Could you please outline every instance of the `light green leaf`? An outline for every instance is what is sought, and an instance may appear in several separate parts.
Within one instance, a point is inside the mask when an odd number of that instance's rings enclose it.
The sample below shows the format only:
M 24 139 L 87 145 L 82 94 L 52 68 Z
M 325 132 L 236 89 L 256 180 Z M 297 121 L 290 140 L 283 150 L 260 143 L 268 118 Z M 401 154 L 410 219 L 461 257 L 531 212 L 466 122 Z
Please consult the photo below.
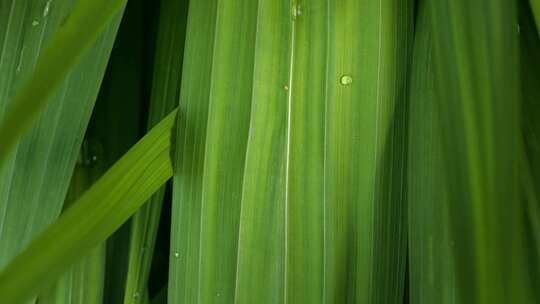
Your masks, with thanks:
M 172 165 L 170 159 L 170 135 L 176 119 L 176 110 L 155 127 L 125 155 L 52 225 L 37 238 L 0 273 L 0 293 L 4 302 L 14 304 L 21 303 L 31 298 L 66 271 L 70 265 L 108 237 L 123 223 L 160 187 L 172 176 Z
M 216 1 L 192 1 L 189 6 L 187 24 L 185 49 L 184 53 L 183 78 L 180 93 L 179 113 L 185 118 L 177 121 L 176 142 L 175 153 L 173 157 L 175 169 L 173 189 L 173 199 L 171 221 L 171 235 L 168 289 L 168 300 L 172 303 L 196 303 L 198 295 L 198 265 L 200 235 L 202 175 L 204 155 L 204 148 L 209 102 L 210 79 L 212 67 L 212 58 L 215 27 Z
M 169 301 L 192 303 L 230 303 L 234 301 L 239 212 L 246 144 L 248 136 L 252 87 L 257 1 L 202 1 L 190 3 L 184 67 L 184 78 L 181 91 L 180 110 L 186 118 L 178 124 L 176 169 L 173 201 L 171 257 L 169 288 Z
M 253 80 L 252 109 L 241 201 L 241 209 L 238 246 L 236 289 L 235 303 L 281 303 L 285 300 L 286 248 L 286 200 L 288 149 L 288 112 L 290 107 L 291 77 L 293 60 L 292 55 L 294 30 L 291 12 L 298 13 L 288 0 L 269 1 L 260 0 L 257 14 L 257 34 Z
M 400 302 L 403 296 L 405 245 L 405 215 L 403 189 L 406 124 L 406 75 L 412 32 L 412 1 L 387 1 L 301 2 L 260 0 L 256 3 L 200 1 L 190 7 L 182 94 L 180 108 L 186 119 L 179 123 L 177 159 L 175 178 L 169 292 L 169 301 L 196 303 L 281 303 L 285 301 L 317 303 L 356 302 Z M 249 26 L 255 35 L 251 41 Z
M 334 2 L 330 5 L 328 69 L 326 105 L 325 164 L 325 289 L 324 300 L 328 303 L 401 303 L 403 296 L 406 234 L 404 182 L 406 157 L 404 140 L 407 127 L 405 123 L 406 77 L 412 37 L 412 1 L 383 0 L 379 1 L 354 1 Z

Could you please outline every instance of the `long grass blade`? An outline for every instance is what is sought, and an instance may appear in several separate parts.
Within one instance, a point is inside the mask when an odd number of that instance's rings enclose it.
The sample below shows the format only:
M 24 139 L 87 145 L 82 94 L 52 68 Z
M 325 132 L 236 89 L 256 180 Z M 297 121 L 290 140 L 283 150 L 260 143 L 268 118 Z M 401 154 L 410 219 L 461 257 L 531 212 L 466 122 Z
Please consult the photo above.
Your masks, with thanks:
M 538 86 L 540 82 L 540 37 L 532 12 L 523 0 L 519 8 L 521 77 L 522 99 L 522 125 L 525 144 L 524 154 L 522 162 L 523 166 L 522 178 L 525 191 L 526 210 L 527 218 L 525 222 L 526 228 L 526 244 L 530 244 L 525 249 L 529 254 L 530 259 L 527 260 L 532 286 L 540 286 L 540 169 L 540 119 L 540 90 Z M 533 288 L 534 298 L 530 302 L 540 302 L 540 292 L 539 288 Z
M 179 147 L 177 161 L 173 203 L 172 270 L 169 285 L 169 301 L 176 302 L 211 303 L 230 303 L 234 301 L 239 212 L 246 144 L 248 136 L 251 99 L 257 1 L 222 1 L 213 6 L 212 1 L 202 1 L 198 4 L 191 3 L 184 76 L 180 108 L 187 115 L 185 123 L 179 123 L 177 143 Z M 209 17 L 216 32 L 209 33 L 191 18 L 215 9 L 215 14 Z M 210 45 L 194 40 L 194 35 L 200 36 L 204 33 L 215 37 Z M 206 69 L 196 71 L 194 75 L 189 74 L 197 63 Z M 193 136 L 201 134 L 201 124 L 207 125 L 206 134 L 198 138 Z M 211 53 L 194 49 L 211 46 Z M 184 143 L 195 141 L 195 146 L 190 148 Z M 203 111 L 208 103 L 207 121 Z M 201 86 L 200 81 L 209 83 Z M 211 69 L 206 68 L 213 62 Z M 182 231 L 188 225 L 192 227 Z M 204 148 L 204 159 L 201 153 Z
M 448 191 L 448 208 L 452 239 L 455 243 L 451 250 L 454 256 L 458 303 L 529 303 L 531 293 L 526 266 L 527 257 L 524 248 L 523 210 L 520 165 L 523 145 L 521 136 L 518 36 L 516 1 L 492 0 L 468 1 L 460 0 L 429 1 L 434 41 L 435 89 L 437 100 L 438 115 L 441 119 L 444 159 L 447 164 L 445 172 Z
M 447 165 L 444 163 L 440 117 L 437 111 L 434 87 L 433 42 L 427 6 L 423 2 L 418 10 L 415 34 L 415 43 L 411 73 L 410 100 L 408 178 L 408 217 L 409 235 L 408 239 L 409 257 L 409 285 L 410 303 L 426 304 L 433 303 L 449 304 L 458 303 L 455 280 L 453 247 L 455 243 L 450 232 L 449 204 L 448 189 L 444 173 Z
M 161 2 L 156 53 L 154 63 L 154 74 L 148 126 L 152 127 L 157 123 L 168 113 L 177 106 L 179 99 L 179 92 L 185 34 L 187 7 L 187 0 L 165 0 Z M 138 303 L 147 286 L 156 238 L 165 191 L 165 187 L 161 187 L 152 197 L 149 202 L 142 206 L 132 218 L 130 237 L 129 261 L 124 300 L 124 304 Z
M 290 82 L 293 60 L 294 27 L 291 12 L 298 13 L 288 0 L 271 1 L 260 0 L 257 14 L 257 34 L 253 80 L 254 85 L 251 99 L 252 107 L 249 139 L 247 147 L 244 178 L 242 192 L 237 264 L 236 291 L 235 303 L 284 303 L 285 297 L 286 224 L 286 197 L 288 148 L 289 140 L 288 115 L 291 103 L 290 94 Z
M 109 170 L 68 210 L 52 225 L 37 238 L 0 273 L 0 294 L 6 303 L 18 304 L 30 299 L 68 269 L 70 265 L 108 237 L 123 223 L 158 189 L 172 176 L 172 167 L 170 155 L 171 134 L 176 118 L 176 109 L 156 126 Z
M 360 1 L 331 2 L 329 17 L 329 43 L 326 111 L 325 168 L 325 303 L 398 303 L 403 298 L 405 242 L 405 204 L 403 179 L 405 170 L 404 138 L 405 124 L 406 77 L 410 46 L 412 42 L 412 15 L 413 9 L 411 1 Z
M 176 145 L 174 158 L 175 173 L 173 181 L 173 199 L 171 221 L 171 232 L 168 301 L 172 303 L 197 303 L 199 278 L 198 271 L 198 263 L 200 242 L 202 174 L 204 159 L 207 121 L 209 104 L 209 95 L 211 84 L 212 59 L 215 31 L 216 13 L 217 5 L 216 1 L 191 1 L 189 5 L 186 35 L 186 46 L 184 51 L 183 78 L 180 93 L 179 113 L 184 118 L 177 122 Z

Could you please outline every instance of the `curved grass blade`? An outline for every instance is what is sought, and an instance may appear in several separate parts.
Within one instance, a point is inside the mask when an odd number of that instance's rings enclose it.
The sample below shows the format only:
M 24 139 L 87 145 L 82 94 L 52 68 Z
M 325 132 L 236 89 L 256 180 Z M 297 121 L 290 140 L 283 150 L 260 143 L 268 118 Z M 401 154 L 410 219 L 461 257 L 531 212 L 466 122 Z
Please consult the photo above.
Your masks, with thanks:
M 164 116 L 177 106 L 179 99 L 180 83 L 185 35 L 187 4 L 187 0 L 162 0 L 160 8 L 156 55 L 154 62 L 154 74 L 148 126 L 153 127 Z M 166 187 L 162 187 L 152 196 L 148 203 L 142 206 L 132 218 L 130 240 L 128 269 L 124 300 L 124 304 L 137 303 L 147 286 L 161 210 Z
M 176 109 L 156 126 L 109 170 L 68 210 L 36 239 L 0 273 L 0 293 L 4 302 L 16 304 L 22 303 L 32 297 L 67 270 L 71 264 L 108 237 L 123 223 L 160 187 L 172 176 L 172 166 L 170 158 L 171 130 L 176 119 Z
M 23 86 L 19 88 L 9 105 L 8 111 L 1 121 L 0 126 L 0 165 L 3 165 L 10 151 L 12 151 L 20 137 L 33 125 L 46 105 L 49 99 L 57 90 L 73 67 L 79 60 L 82 55 L 98 38 L 107 27 L 115 15 L 122 10 L 127 0 L 81 0 L 76 2 L 69 15 L 65 16 L 57 30 L 42 52 L 36 64 L 30 77 Z M 22 7 L 21 3 L 29 3 L 25 1 L 11 1 L 11 9 Z M 51 1 L 46 1 L 43 11 L 43 15 L 49 14 Z

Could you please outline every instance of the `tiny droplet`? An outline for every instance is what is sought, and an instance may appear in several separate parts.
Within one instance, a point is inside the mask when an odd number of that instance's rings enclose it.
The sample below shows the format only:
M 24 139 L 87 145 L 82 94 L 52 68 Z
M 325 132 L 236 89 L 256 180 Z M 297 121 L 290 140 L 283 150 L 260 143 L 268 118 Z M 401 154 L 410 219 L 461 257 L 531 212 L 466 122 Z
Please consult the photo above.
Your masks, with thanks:
M 175 258 L 179 258 L 180 255 L 179 252 L 174 252 L 174 256 Z
M 286 91 L 290 90 L 288 89 L 290 88 L 286 85 L 282 88 Z
M 340 80 L 340 83 L 345 86 L 352 84 L 353 80 L 351 76 L 347 75 L 343 75 Z
M 37 20 L 33 20 L 35 21 L 32 21 L 32 26 L 36 26 L 40 24 L 39 23 Z
M 134 300 L 137 300 L 138 299 L 140 295 L 139 292 L 135 292 L 133 296 Z

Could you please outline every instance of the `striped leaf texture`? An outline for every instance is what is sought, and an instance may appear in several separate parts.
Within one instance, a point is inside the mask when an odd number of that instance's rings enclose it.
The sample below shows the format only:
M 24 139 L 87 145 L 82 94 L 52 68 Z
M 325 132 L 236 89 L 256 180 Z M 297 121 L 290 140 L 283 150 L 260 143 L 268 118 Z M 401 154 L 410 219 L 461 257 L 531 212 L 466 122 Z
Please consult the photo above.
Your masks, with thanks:
M 173 174 L 170 156 L 172 131 L 178 111 L 174 110 L 158 124 L 123 156 L 64 213 L 40 235 L 32 241 L 30 245 L 0 272 L 0 293 L 4 302 L 14 304 L 23 303 L 50 286 L 50 282 L 59 278 L 75 262 L 89 253 L 91 249 L 102 243 L 137 211 Z
M 16 148 L 1 165 L 0 174 L 0 249 L 0 269 L 4 268 L 9 261 L 26 246 L 33 237 L 53 221 L 61 211 L 82 142 L 83 137 L 105 69 L 120 19 L 118 15 L 91 48 L 86 51 L 78 64 L 73 68 L 58 90 L 49 98 L 47 106 L 32 129 L 18 143 Z M 39 55 L 62 22 L 69 14 L 74 1 L 53 1 L 37 0 L 21 1 L 1 0 L 0 5 L 0 42 L 0 120 L 5 119 L 5 114 L 11 105 L 8 101 L 12 99 L 16 92 L 32 73 Z
M 153 80 L 148 122 L 149 130 L 176 107 L 179 101 L 180 80 L 182 72 L 183 53 L 187 12 L 187 0 L 162 0 L 160 9 L 156 52 L 154 60 L 154 67 Z M 162 186 L 143 207 L 133 216 L 131 224 L 128 270 L 124 298 L 124 304 L 141 303 L 146 292 L 156 240 L 160 218 L 166 187 Z M 162 294 L 166 297 L 166 289 Z
M 444 180 L 448 189 L 436 195 L 448 195 L 439 200 L 439 215 L 447 213 L 450 244 L 441 243 L 437 246 L 451 246 L 447 250 L 452 257 L 455 277 L 449 276 L 450 280 L 455 281 L 455 303 L 537 303 L 532 294 L 527 252 L 529 245 L 525 243 L 525 224 L 522 181 L 525 171 L 522 166 L 523 154 L 519 53 L 519 36 L 517 20 L 517 1 L 493 0 L 468 1 L 462 0 L 445 0 L 428 2 L 434 49 L 436 117 L 440 120 L 445 175 Z M 437 239 L 443 240 L 447 237 L 444 231 Z
M 441 134 L 441 113 L 437 112 L 434 84 L 433 37 L 427 7 L 423 2 L 418 9 L 418 15 L 416 21 L 413 57 L 410 79 L 408 170 L 408 219 L 409 235 L 408 239 L 409 257 L 409 282 L 410 303 L 438 303 L 445 304 L 459 303 L 456 291 L 453 248 L 456 244 L 450 232 L 449 197 L 445 174 L 447 166 L 444 161 Z
M 406 227 L 405 190 L 407 130 L 407 72 L 412 41 L 413 1 L 300 1 L 270 0 L 212 1 L 190 2 L 176 142 L 168 300 L 172 303 L 402 303 L 404 294 Z

